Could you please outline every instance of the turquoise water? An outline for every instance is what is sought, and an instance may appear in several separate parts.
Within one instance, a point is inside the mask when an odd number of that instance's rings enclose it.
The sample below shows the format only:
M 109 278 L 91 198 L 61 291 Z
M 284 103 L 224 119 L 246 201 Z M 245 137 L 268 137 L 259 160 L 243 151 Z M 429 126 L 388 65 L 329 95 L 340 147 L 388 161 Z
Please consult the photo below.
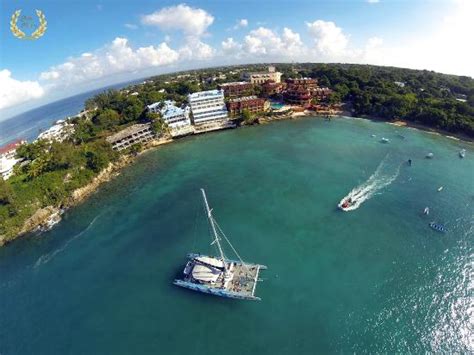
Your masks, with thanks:
M 284 106 L 285 106 L 284 104 L 279 102 L 271 101 L 271 107 L 272 109 L 276 109 L 276 110 L 280 109 Z
M 66 214 L 64 221 L 48 233 L 23 238 L 0 250 L 0 354 L 119 354 L 142 353 L 177 354 L 298 354 L 368 352 L 474 352 L 472 274 L 473 257 L 474 149 L 469 145 L 425 133 L 357 119 L 318 120 L 306 118 L 188 138 L 147 153 L 86 202 Z M 209 252 L 211 248 L 199 188 L 204 186 L 218 222 L 245 259 L 269 266 L 256 290 L 261 302 L 234 301 L 196 293 L 173 286 L 173 278 L 183 270 L 186 252 Z M 336 204 L 355 187 L 363 184 L 377 171 L 375 180 L 394 179 L 350 213 L 337 211 Z M 445 235 L 429 229 L 428 222 L 444 223 L 448 231 Z M 468 149 L 466 159 L 459 159 L 457 154 L 462 147 Z M 432 210 L 428 217 L 421 214 L 425 205 Z M 383 135 L 391 140 L 390 144 L 378 143 Z M 429 160 L 423 158 L 431 150 L 436 158 Z M 409 157 L 414 161 L 410 168 L 404 163 Z

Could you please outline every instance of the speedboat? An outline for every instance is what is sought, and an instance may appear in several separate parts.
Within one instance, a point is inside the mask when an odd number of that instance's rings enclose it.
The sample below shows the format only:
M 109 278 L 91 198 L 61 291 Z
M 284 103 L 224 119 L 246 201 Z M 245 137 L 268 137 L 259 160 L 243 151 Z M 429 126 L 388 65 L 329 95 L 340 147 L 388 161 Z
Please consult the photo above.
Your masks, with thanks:
M 338 204 L 338 208 L 344 211 L 348 211 L 355 203 L 355 202 L 357 202 L 350 197 L 342 201 Z
M 428 215 L 429 215 L 430 211 L 429 207 L 425 207 L 424 212 L 423 210 L 423 214 Z
M 390 142 L 389 139 L 388 139 L 384 137 L 382 137 L 380 141 L 382 143 L 389 143 Z
M 466 149 L 462 149 L 459 153 L 460 158 L 464 158 L 466 153 Z
M 431 153 L 428 153 L 425 157 L 428 159 L 432 159 L 434 156 L 434 154 L 430 152 Z
M 442 186 L 441 186 L 436 190 L 439 192 L 441 192 L 442 191 L 444 187 Z
M 429 226 L 433 229 L 439 232 L 445 233 L 447 231 L 445 227 L 443 226 L 445 225 L 434 223 L 436 222 L 433 222 L 429 223 Z

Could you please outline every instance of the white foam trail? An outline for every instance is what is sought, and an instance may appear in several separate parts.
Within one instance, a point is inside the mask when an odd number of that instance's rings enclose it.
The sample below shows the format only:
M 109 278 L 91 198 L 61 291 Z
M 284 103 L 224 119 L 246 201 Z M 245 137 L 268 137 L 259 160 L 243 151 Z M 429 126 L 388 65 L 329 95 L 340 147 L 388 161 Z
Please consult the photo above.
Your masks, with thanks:
M 358 208 L 361 204 L 369 199 L 376 193 L 396 180 L 400 172 L 401 164 L 399 164 L 394 174 L 388 175 L 383 172 L 388 155 L 381 161 L 381 162 L 374 173 L 371 175 L 367 181 L 353 189 L 341 200 L 338 206 L 341 207 L 344 202 L 345 201 L 350 198 L 355 202 L 350 206 L 344 209 L 346 211 L 352 211 Z
M 57 249 L 52 252 L 45 254 L 39 257 L 34 266 L 35 269 L 39 266 L 48 262 L 53 258 L 59 253 L 65 250 L 71 242 L 80 237 L 90 229 L 95 222 L 102 214 L 99 214 L 92 220 L 86 228 L 74 236 L 70 239 L 61 247 Z

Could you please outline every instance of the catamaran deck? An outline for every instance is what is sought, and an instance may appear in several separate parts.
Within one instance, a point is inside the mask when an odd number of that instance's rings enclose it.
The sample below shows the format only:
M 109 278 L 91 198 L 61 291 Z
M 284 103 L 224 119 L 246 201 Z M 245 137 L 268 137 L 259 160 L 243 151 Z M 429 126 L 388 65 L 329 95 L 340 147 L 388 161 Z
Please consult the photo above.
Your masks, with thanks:
M 232 292 L 244 293 L 253 297 L 260 269 L 260 265 L 248 265 L 232 263 L 233 267 L 232 271 L 233 277 L 227 285 L 226 289 Z

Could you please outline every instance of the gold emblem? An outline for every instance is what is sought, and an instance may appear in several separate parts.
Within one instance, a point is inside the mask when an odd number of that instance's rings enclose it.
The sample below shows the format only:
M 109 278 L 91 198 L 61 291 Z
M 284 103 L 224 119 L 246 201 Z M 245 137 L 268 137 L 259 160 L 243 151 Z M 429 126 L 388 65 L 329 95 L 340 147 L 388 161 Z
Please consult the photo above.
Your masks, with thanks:
M 30 17 L 23 16 L 20 18 L 21 13 L 21 9 L 14 12 L 11 18 L 10 25 L 10 30 L 14 36 L 20 39 L 31 40 L 35 40 L 43 36 L 46 31 L 47 27 L 47 22 L 45 16 L 42 11 L 36 9 L 36 14 L 39 20 L 39 25 L 31 35 L 26 34 L 18 27 L 18 23 L 19 19 L 20 19 L 23 27 L 33 27 L 32 22 L 32 18 Z

